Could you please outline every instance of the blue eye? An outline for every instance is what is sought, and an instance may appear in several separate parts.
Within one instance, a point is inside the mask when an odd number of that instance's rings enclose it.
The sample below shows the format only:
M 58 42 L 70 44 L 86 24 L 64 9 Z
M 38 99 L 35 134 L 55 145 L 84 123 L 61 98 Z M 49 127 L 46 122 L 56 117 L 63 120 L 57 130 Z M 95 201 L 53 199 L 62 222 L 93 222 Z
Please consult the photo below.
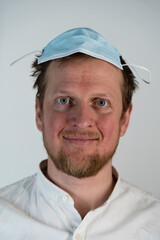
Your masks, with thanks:
M 97 99 L 96 102 L 98 106 L 103 107 L 107 105 L 108 103 L 106 100 L 102 99 Z
M 58 103 L 64 105 L 68 104 L 70 101 L 70 99 L 66 97 L 62 97 L 58 99 Z

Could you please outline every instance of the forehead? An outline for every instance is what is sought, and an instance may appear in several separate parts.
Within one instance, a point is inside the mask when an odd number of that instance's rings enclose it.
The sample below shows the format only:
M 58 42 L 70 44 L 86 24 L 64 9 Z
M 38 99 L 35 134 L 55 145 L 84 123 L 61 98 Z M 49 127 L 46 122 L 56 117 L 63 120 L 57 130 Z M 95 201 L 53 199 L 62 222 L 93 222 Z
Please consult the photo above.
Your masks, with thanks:
M 61 88 L 72 88 L 77 87 L 77 89 L 90 90 L 94 88 L 105 90 L 109 89 L 109 88 L 113 90 L 117 88 L 120 89 L 123 81 L 122 71 L 116 67 L 109 63 L 95 58 L 89 57 L 77 57 L 79 58 L 74 58 L 58 61 L 53 60 L 48 67 L 46 75 L 47 79 L 47 88 L 51 89 L 52 88 L 57 91 Z

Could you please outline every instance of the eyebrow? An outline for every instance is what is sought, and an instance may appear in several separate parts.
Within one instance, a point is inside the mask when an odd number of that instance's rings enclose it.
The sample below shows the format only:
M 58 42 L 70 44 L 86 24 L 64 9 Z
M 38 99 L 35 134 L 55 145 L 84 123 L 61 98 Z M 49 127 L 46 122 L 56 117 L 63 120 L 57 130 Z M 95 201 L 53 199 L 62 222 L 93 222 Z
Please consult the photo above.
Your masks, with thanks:
M 60 90 L 57 92 L 55 92 L 59 94 L 63 94 L 70 95 L 71 93 L 71 92 L 64 90 Z
M 97 93 L 92 95 L 94 97 L 107 98 L 109 98 L 113 100 L 118 101 L 117 95 L 111 94 L 100 93 Z
M 115 100 L 118 100 L 116 95 L 101 93 L 97 93 L 99 92 L 95 93 L 92 95 L 90 96 L 94 97 L 98 97 L 107 98 L 107 97 L 111 98 Z M 63 94 L 67 95 L 74 96 L 74 93 L 71 92 L 66 90 L 59 90 L 59 91 L 55 93 L 59 94 Z

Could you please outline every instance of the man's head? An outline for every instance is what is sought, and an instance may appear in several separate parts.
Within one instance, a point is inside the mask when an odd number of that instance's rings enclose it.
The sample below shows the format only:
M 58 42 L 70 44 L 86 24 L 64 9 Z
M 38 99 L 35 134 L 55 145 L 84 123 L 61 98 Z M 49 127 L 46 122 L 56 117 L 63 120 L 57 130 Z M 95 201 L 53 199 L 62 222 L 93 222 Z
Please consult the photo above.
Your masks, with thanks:
M 37 79 L 33 87 L 38 87 L 36 105 L 36 120 L 38 129 L 43 133 L 44 144 L 48 154 L 49 160 L 53 162 L 57 168 L 68 174 L 79 178 L 92 176 L 98 173 L 109 160 L 110 162 L 118 144 L 119 137 L 124 135 L 128 125 L 132 107 L 131 103 L 132 95 L 136 87 L 133 74 L 127 66 L 124 73 L 119 64 L 123 63 L 123 59 L 119 56 L 119 63 L 117 63 L 117 51 L 115 61 L 113 61 L 113 53 L 111 57 L 111 61 L 77 52 L 69 56 L 47 61 L 39 64 L 35 61 L 33 65 L 36 69 L 33 75 L 37 75 Z
M 106 61 L 111 63 L 115 66 L 121 69 L 124 77 L 124 82 L 122 90 L 123 108 L 123 114 L 127 109 L 131 103 L 133 92 L 136 90 L 137 86 L 134 75 L 128 66 L 122 66 L 125 62 L 121 55 L 115 47 L 106 39 L 94 30 L 87 28 L 77 28 L 66 31 L 57 37 L 47 44 L 42 53 L 34 62 L 33 65 L 34 71 L 33 76 L 37 77 L 36 81 L 33 88 L 37 88 L 37 96 L 40 101 L 41 110 L 42 110 L 43 100 L 45 92 L 47 82 L 45 76 L 46 72 L 51 60 L 64 61 L 68 59 L 83 55 L 85 57 L 89 56 Z

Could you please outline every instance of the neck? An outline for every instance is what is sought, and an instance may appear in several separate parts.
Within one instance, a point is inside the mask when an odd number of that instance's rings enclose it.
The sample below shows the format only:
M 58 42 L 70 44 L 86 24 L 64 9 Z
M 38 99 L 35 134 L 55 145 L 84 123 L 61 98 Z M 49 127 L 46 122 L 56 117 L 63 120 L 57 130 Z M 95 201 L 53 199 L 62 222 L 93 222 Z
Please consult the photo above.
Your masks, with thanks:
M 107 200 L 111 193 L 115 185 L 115 180 L 112 175 L 112 164 L 110 160 L 101 170 L 100 170 L 96 176 L 81 179 L 71 176 L 68 175 L 57 169 L 51 160 L 49 158 L 48 162 L 47 173 L 46 177 L 52 182 L 65 191 L 73 198 L 75 204 L 74 205 L 77 210 L 83 219 L 84 217 L 90 210 L 95 209 L 100 206 Z

